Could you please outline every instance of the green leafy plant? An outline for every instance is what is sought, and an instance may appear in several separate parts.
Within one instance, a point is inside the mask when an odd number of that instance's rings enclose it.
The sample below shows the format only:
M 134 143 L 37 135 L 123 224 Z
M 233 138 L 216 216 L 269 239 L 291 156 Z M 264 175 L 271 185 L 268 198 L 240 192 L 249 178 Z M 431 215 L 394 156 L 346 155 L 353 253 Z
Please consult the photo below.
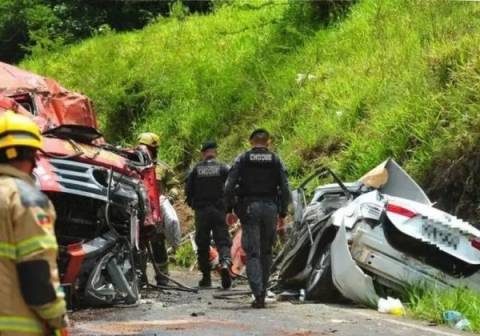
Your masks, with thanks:
M 170 17 L 180 20 L 181 20 L 185 19 L 189 12 L 188 7 L 187 7 L 179 0 L 173 2 L 170 6 Z
M 191 243 L 187 242 L 179 247 L 176 252 L 175 258 L 176 262 L 177 265 L 183 267 L 189 267 L 193 265 L 196 261 L 196 255 L 194 251 Z

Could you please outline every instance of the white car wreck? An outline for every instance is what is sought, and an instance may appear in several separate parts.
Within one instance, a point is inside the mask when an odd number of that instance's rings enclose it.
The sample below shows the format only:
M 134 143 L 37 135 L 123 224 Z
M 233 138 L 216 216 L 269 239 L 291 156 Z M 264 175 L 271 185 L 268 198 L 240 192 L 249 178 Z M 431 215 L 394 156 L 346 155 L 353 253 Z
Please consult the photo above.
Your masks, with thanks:
M 274 266 L 278 272 L 278 289 L 305 289 L 307 299 L 322 301 L 338 301 L 341 297 L 369 305 L 376 305 L 380 295 L 401 289 L 408 285 L 417 284 L 440 287 L 467 287 L 480 292 L 480 231 L 466 222 L 435 208 L 424 192 L 398 164 L 389 159 L 374 169 L 355 183 L 343 184 L 334 173 L 327 169 L 322 169 L 305 181 L 293 194 L 295 212 L 293 228 L 285 247 L 276 260 Z M 305 186 L 317 176 L 325 177 L 326 173 L 332 175 L 336 183 L 318 187 L 309 203 L 305 200 Z

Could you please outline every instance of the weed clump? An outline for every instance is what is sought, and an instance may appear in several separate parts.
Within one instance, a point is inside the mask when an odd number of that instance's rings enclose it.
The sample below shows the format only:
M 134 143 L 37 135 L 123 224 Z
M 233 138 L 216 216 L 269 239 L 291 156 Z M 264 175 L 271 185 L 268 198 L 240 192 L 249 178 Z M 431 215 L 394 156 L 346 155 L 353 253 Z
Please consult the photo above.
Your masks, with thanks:
M 196 255 L 191 243 L 187 242 L 179 247 L 176 252 L 175 257 L 175 261 L 176 265 L 187 268 L 190 267 L 195 264 L 196 260 Z
M 470 321 L 471 325 L 472 331 L 476 332 L 480 332 L 480 295 L 472 290 L 461 288 L 443 290 L 422 286 L 416 286 L 407 290 L 406 296 L 409 315 L 416 318 L 428 320 L 438 324 L 442 324 L 446 323 L 442 316 L 445 311 L 453 310 L 461 313 Z

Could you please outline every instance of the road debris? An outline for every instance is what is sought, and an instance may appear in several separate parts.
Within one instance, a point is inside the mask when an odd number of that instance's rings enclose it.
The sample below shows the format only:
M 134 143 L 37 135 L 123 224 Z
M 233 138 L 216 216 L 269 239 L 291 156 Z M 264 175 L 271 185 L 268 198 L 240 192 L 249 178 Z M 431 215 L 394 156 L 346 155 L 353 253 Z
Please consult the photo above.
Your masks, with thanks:
M 465 318 L 463 314 L 457 311 L 451 310 L 446 310 L 448 311 L 444 311 L 442 315 L 443 319 L 449 326 L 454 328 L 458 330 L 466 331 L 471 330 L 471 325 L 470 321 L 466 318 Z
M 461 334 L 457 330 L 439 327 L 433 328 L 422 322 L 396 318 L 370 310 L 355 308 L 350 305 L 319 305 L 309 304 L 295 305 L 288 302 L 276 302 L 260 312 L 249 309 L 250 295 L 233 297 L 229 300 L 212 298 L 212 290 L 205 290 L 198 293 L 174 292 L 151 293 L 150 297 L 154 302 L 146 311 L 141 307 L 118 309 L 92 309 L 73 313 L 72 318 L 76 323 L 72 334 L 76 336 L 131 335 L 199 336 L 203 335 L 216 336 L 243 336 L 248 335 L 257 336 L 300 335 L 304 332 L 311 335 L 320 336 L 332 335 L 351 336 L 363 335 L 394 336 L 426 335 L 433 336 L 456 336 Z M 198 276 L 193 276 L 185 270 L 174 269 L 172 275 L 189 286 L 198 282 Z M 246 291 L 247 285 L 239 285 L 237 291 Z M 169 299 L 169 304 L 163 305 L 164 299 Z M 218 284 L 220 280 L 217 276 L 213 281 Z M 189 316 L 194 312 L 198 316 Z M 219 289 L 218 292 L 228 292 Z
M 381 298 L 379 299 L 378 304 L 378 312 L 383 313 L 390 314 L 396 316 L 401 316 L 405 315 L 405 309 L 403 305 L 400 300 L 395 298 L 389 297 L 386 298 L 388 299 Z

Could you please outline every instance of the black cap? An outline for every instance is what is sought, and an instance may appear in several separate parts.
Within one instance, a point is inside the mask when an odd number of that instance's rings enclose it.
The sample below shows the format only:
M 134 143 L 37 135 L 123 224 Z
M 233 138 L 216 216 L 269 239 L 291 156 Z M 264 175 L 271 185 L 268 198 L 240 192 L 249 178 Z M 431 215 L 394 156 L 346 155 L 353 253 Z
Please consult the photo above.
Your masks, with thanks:
M 268 139 L 270 136 L 269 132 L 266 129 L 262 128 L 257 128 L 259 129 L 255 129 L 251 134 L 249 138 L 249 140 L 252 140 L 257 134 L 261 134 L 261 133 L 265 134 Z
M 214 141 L 208 141 L 204 143 L 201 148 L 201 152 L 205 152 L 207 150 L 212 149 L 216 149 L 217 147 L 217 143 Z

